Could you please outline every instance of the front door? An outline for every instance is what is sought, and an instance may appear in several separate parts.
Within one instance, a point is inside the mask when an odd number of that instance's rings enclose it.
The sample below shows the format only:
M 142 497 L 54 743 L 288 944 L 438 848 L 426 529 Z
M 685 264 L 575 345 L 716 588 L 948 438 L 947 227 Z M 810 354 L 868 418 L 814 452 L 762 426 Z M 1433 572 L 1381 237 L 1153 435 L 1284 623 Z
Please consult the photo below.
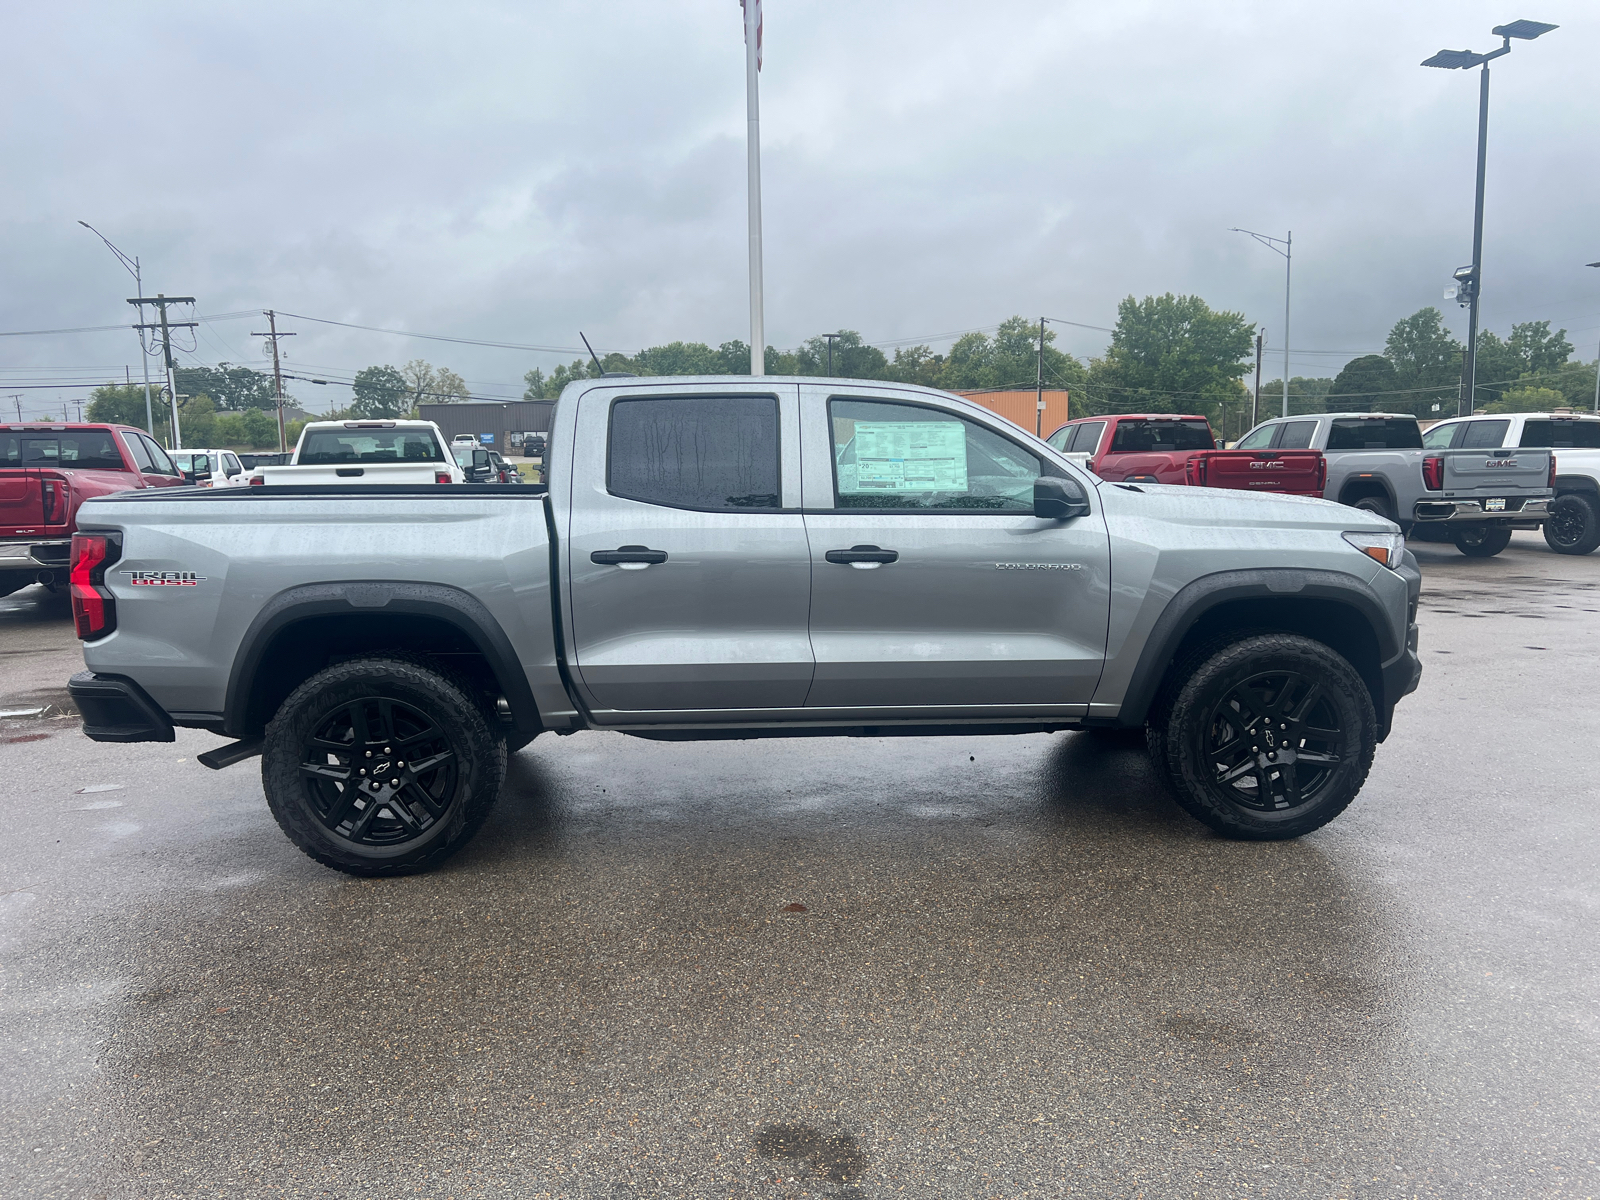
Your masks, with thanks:
M 927 398 L 843 394 L 807 387 L 802 410 L 807 432 L 806 506 L 812 558 L 811 638 L 817 665 L 807 707 L 979 710 L 968 715 L 1050 712 L 1072 715 L 1085 712 L 1103 663 L 1109 611 L 1109 537 L 1091 487 L 1091 514 L 1063 522 L 1033 516 L 1033 483 L 1043 473 L 1066 474 L 1006 430 L 1004 421 L 967 416 Z
M 680 720 L 750 719 L 751 711 L 802 707 L 814 668 L 807 631 L 811 567 L 800 497 L 797 387 L 685 387 L 681 391 L 630 397 L 624 385 L 587 391 L 581 398 L 572 457 L 572 502 L 565 560 L 576 672 L 585 700 L 601 724 L 658 723 L 666 713 Z

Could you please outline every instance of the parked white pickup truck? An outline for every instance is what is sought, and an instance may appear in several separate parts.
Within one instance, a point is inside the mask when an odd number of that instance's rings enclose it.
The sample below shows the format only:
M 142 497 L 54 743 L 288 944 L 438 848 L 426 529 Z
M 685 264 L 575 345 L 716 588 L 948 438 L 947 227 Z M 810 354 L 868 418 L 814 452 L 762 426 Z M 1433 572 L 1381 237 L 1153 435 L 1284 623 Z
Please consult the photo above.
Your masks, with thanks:
M 1548 545 L 1559 554 L 1585 555 L 1600 547 L 1600 415 L 1559 412 L 1538 413 L 1484 414 L 1438 422 L 1422 438 L 1425 449 L 1497 448 L 1542 449 L 1551 451 L 1556 457 L 1554 495 L 1543 530 Z
M 400 420 L 313 422 L 305 426 L 288 465 L 256 467 L 249 480 L 250 486 L 326 484 L 399 485 L 464 483 L 465 476 L 446 446 L 440 430 L 433 422 Z M 488 465 L 487 451 L 483 451 L 484 467 Z

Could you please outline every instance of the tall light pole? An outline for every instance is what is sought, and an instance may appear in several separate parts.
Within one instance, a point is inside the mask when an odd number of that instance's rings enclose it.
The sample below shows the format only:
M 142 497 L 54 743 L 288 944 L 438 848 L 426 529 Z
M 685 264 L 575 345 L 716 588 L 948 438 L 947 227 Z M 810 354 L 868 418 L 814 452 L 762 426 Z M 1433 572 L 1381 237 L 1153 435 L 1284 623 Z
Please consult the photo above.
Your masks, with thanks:
M 759 76 L 763 33 L 761 0 L 741 0 L 744 22 L 746 53 L 747 115 L 747 166 L 751 360 L 751 374 L 756 377 L 764 374 L 764 318 L 759 119 Z
M 1506 25 L 1493 27 L 1492 33 L 1503 38 L 1503 47 L 1483 55 L 1469 50 L 1442 50 L 1422 62 L 1423 66 L 1444 69 L 1466 69 L 1481 65 L 1473 249 L 1471 267 L 1455 274 L 1459 286 L 1466 289 L 1465 302 L 1469 308 L 1465 394 L 1458 404 L 1458 415 L 1470 415 L 1475 407 L 1475 384 L 1481 281 L 1483 218 L 1490 72 L 1487 63 L 1511 52 L 1510 39 L 1531 40 L 1559 27 L 1551 24 L 1519 19 Z
M 1290 367 L 1289 342 L 1292 258 L 1292 230 L 1288 232 L 1286 238 L 1280 239 L 1235 227 L 1228 231 L 1244 232 L 1270 249 L 1284 256 L 1286 260 L 1285 293 L 1285 328 L 1283 354 L 1282 416 L 1287 417 L 1289 413 L 1289 391 Z
M 1597 358 L 1596 381 L 1596 386 L 1594 410 L 1595 414 L 1600 416 L 1600 358 Z M 1600 268 L 1600 262 L 1594 262 L 1585 265 L 1592 268 Z
M 86 222 L 79 220 L 79 224 L 88 229 L 100 239 L 133 276 L 136 282 L 136 291 L 142 299 L 142 284 L 139 258 L 130 258 L 116 247 L 102 234 Z M 153 408 L 148 367 L 148 353 L 145 347 L 144 330 L 138 330 L 141 346 L 141 360 L 143 368 L 147 418 L 147 430 L 154 438 Z

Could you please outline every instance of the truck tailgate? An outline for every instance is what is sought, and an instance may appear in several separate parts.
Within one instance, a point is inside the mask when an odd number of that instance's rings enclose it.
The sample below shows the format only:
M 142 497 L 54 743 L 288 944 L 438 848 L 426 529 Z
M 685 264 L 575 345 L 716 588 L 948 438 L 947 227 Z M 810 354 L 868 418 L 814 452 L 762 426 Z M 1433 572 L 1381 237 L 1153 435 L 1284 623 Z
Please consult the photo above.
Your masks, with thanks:
M 1195 454 L 1186 465 L 1188 484 L 1195 486 L 1260 491 L 1316 497 L 1322 496 L 1326 475 L 1324 459 L 1320 450 L 1259 451 L 1255 450 L 1220 450 Z
M 284 484 L 302 485 L 317 484 L 436 484 L 438 474 L 447 474 L 448 468 L 443 464 L 373 463 L 349 464 L 260 466 L 250 474 L 263 479 L 265 485 Z
M 1502 449 L 1444 451 L 1444 494 L 1461 493 L 1488 497 L 1546 491 L 1549 486 L 1551 452 L 1543 449 L 1506 448 Z
M 15 536 L 41 532 L 43 525 L 43 495 L 39 472 L 28 468 L 0 470 L 0 536 Z

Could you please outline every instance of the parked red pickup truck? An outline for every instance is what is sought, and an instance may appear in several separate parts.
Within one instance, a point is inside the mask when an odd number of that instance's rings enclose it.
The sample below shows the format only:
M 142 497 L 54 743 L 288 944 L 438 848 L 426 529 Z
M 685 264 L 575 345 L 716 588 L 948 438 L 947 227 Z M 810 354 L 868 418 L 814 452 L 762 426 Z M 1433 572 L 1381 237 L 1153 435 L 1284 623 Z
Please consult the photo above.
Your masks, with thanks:
M 1119 414 L 1100 417 L 1087 417 L 1068 422 L 1049 436 L 1049 443 L 1070 456 L 1081 459 L 1089 469 L 1108 481 L 1217 487 L 1321 497 L 1325 479 L 1325 463 L 1319 451 L 1275 452 L 1224 450 L 1213 437 L 1208 421 L 1203 416 L 1175 414 Z
M 183 485 L 185 480 L 161 446 L 142 431 L 123 425 L 19 423 L 0 426 L 0 597 L 37 581 L 54 589 L 67 583 L 70 543 L 79 506 L 89 497 L 138 488 Z

